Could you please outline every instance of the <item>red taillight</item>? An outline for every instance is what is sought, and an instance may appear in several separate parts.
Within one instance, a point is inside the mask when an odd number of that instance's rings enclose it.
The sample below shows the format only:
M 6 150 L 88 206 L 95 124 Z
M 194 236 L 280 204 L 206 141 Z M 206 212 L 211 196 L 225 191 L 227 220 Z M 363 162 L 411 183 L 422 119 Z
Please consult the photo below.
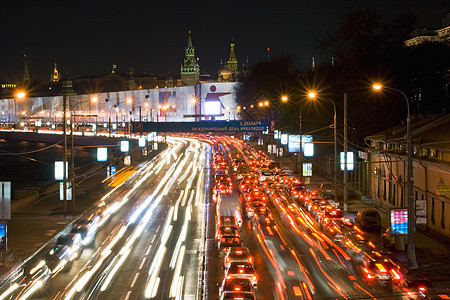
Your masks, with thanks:
M 419 291 L 424 292 L 426 291 L 426 288 L 424 287 L 419 287 Z
M 237 250 L 236 253 L 238 254 L 242 254 L 242 250 Z
M 244 273 L 244 270 L 243 269 L 239 269 L 239 273 L 242 273 L 240 274 Z

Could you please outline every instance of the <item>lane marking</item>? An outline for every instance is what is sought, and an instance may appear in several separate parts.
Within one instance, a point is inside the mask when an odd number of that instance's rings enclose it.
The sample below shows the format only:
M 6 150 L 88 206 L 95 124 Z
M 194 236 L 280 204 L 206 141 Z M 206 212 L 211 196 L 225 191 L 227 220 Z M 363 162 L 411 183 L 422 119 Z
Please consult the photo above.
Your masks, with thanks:
M 129 290 L 124 300 L 128 300 L 131 294 L 131 290 L 130 292 Z
M 152 245 L 156 237 L 156 234 L 154 234 L 152 240 L 151 239 L 151 243 Z
M 139 273 L 140 272 L 136 273 L 134 279 L 131 284 L 130 287 L 131 288 L 133 288 L 138 278 L 139 274 Z
M 152 247 L 152 245 L 150 245 L 145 254 L 146 257 L 149 253 Z
M 140 265 L 139 270 L 141 270 L 146 260 L 146 257 L 144 257 Z

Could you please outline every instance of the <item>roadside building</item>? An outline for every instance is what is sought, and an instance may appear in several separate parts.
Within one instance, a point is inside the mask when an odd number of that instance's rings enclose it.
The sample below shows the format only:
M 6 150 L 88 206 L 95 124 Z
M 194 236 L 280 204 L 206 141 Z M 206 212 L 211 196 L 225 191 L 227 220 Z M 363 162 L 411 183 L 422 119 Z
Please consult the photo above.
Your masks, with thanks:
M 437 234 L 450 240 L 450 114 L 442 116 L 431 115 L 414 117 L 411 121 L 411 127 L 413 139 L 413 192 L 415 204 L 415 211 L 417 227 Z M 407 207 L 407 158 L 406 123 L 394 127 L 365 138 L 370 144 L 367 158 L 368 166 L 369 196 L 378 204 L 386 209 Z

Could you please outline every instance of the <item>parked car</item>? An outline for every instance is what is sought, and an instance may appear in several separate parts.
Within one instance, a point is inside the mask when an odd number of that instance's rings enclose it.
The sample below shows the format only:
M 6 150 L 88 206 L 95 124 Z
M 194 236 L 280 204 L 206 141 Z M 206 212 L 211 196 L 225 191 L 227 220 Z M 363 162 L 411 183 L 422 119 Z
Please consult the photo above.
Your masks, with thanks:
M 329 183 L 322 183 L 319 187 L 319 194 L 323 197 L 334 197 L 335 195 L 335 189 L 333 184 Z

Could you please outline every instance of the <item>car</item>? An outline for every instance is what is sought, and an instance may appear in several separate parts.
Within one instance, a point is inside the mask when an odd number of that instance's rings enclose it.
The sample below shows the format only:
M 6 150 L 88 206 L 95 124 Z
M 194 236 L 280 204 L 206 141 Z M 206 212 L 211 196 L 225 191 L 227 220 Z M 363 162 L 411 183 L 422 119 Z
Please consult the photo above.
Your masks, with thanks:
M 254 293 L 252 292 L 231 291 L 230 291 L 226 291 L 228 292 L 223 292 L 220 296 L 219 300 L 227 300 L 231 299 L 236 300 L 255 300 L 256 298 Z
M 45 257 L 45 261 L 46 265 L 50 268 L 53 277 L 57 275 L 60 272 L 64 270 L 66 272 L 70 271 L 73 261 L 71 249 L 68 245 L 55 245 L 48 251 Z
M 239 186 L 242 191 L 245 191 L 257 185 L 258 184 L 258 180 L 253 177 L 254 176 L 249 175 L 245 177 L 244 177 L 241 181 Z
M 220 295 L 225 292 L 254 292 L 254 288 L 252 283 L 251 282 L 248 278 L 225 278 L 222 282 L 219 287 L 219 295 Z
M 92 246 L 99 227 L 100 217 L 96 214 L 85 215 L 81 217 L 73 224 L 72 228 L 71 233 L 78 233 L 82 236 L 84 246 Z
M 335 195 L 335 189 L 333 184 L 329 183 L 321 183 L 319 187 L 319 194 L 323 197 L 329 197 L 333 198 Z
M 357 214 L 355 217 L 355 222 L 358 226 L 364 230 L 373 231 L 379 231 L 381 227 L 381 218 L 379 213 L 377 209 L 371 208 L 367 208 L 365 209 L 361 209 Z
M 52 283 L 53 279 L 53 275 L 49 267 L 46 265 L 45 260 L 40 260 L 32 259 L 26 263 L 23 267 L 23 282 L 26 283 L 26 287 L 21 291 L 21 295 L 29 294 L 38 296 L 43 297 L 48 297 L 51 291 Z
M 224 258 L 224 267 L 227 267 L 228 263 L 235 261 L 241 262 L 245 262 L 254 263 L 253 258 L 248 248 L 244 247 L 240 247 L 238 248 L 230 248 Z
M 252 283 L 255 289 L 256 288 L 258 282 L 254 266 L 252 263 L 244 262 L 230 262 L 225 270 L 225 278 L 229 279 L 232 278 L 245 278 L 249 279 Z
M 248 202 L 247 209 L 247 213 L 249 218 L 254 214 L 265 214 L 267 210 L 266 205 L 267 204 L 263 201 L 260 201 L 254 200 L 250 202 Z
M 272 170 L 265 168 L 263 168 L 259 170 L 259 181 L 262 182 L 266 180 L 266 178 L 274 178 L 274 172 Z
M 239 231 L 237 226 L 225 225 L 218 227 L 218 229 L 216 235 L 216 239 L 219 240 L 220 240 L 223 235 L 228 235 L 239 236 Z
M 295 185 L 290 188 L 290 194 L 293 199 L 298 200 L 300 199 L 298 198 L 303 198 L 305 193 L 306 189 L 303 185 Z
M 69 234 L 62 235 L 58 238 L 56 242 L 56 246 L 61 246 L 59 247 L 66 245 L 70 247 L 71 256 L 71 260 L 78 259 L 79 259 L 83 250 L 83 239 L 81 238 L 81 234 L 77 233 L 67 233 Z
M 223 235 L 219 241 L 218 242 L 218 248 L 222 253 L 226 253 L 229 249 L 227 248 L 234 248 L 241 247 L 242 245 L 241 239 L 239 236 Z

